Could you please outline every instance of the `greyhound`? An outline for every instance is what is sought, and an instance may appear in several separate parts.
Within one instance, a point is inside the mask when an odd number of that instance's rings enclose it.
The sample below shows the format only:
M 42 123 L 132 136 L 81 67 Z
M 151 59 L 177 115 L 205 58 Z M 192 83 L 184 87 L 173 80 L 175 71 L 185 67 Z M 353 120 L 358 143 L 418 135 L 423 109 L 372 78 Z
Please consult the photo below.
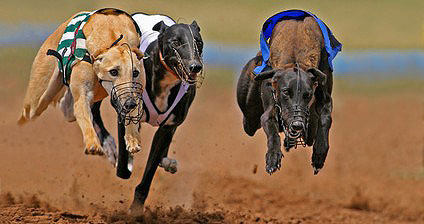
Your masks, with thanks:
M 67 121 L 72 122 L 76 120 L 83 134 L 86 154 L 101 155 L 106 154 L 113 164 L 115 164 L 116 150 L 113 139 L 104 128 L 103 124 L 96 115 L 99 109 L 99 101 L 111 94 L 111 102 L 121 120 L 128 120 L 124 138 L 130 151 L 137 151 L 140 147 L 140 139 L 136 123 L 141 119 L 141 97 L 145 80 L 144 67 L 140 61 L 144 56 L 138 48 L 141 34 L 137 25 L 130 15 L 118 9 L 107 8 L 89 12 L 81 12 L 74 15 L 59 27 L 42 45 L 34 61 L 31 71 L 31 75 L 24 102 L 24 106 L 19 124 L 35 119 L 51 104 L 59 103 Z M 55 56 L 58 60 L 51 56 Z
M 299 10 L 290 10 L 275 15 L 265 22 L 261 35 L 261 51 L 245 65 L 238 80 L 237 91 L 237 98 L 238 104 L 243 114 L 243 125 L 245 132 L 252 137 L 261 126 L 267 135 L 266 172 L 271 174 L 280 169 L 283 155 L 281 148 L 280 132 L 285 132 L 284 146 L 287 151 L 299 145 L 306 146 L 313 146 L 312 163 L 315 176 L 324 165 L 329 147 L 329 132 L 332 122 L 331 112 L 333 107 L 331 95 L 333 82 L 331 60 L 336 53 L 341 50 L 341 45 L 332 35 L 326 26 L 311 13 Z M 328 35 L 324 38 L 322 32 L 322 23 Z M 336 49 L 327 50 L 329 43 Z M 260 73 L 255 75 L 256 70 Z M 266 38 L 270 39 L 268 44 Z
M 190 24 L 179 24 L 166 15 L 149 15 L 141 13 L 136 13 L 132 16 L 141 29 L 142 37 L 140 49 L 145 55 L 144 64 L 146 76 L 146 85 L 143 94 L 143 105 L 144 113 L 141 121 L 158 128 L 153 139 L 148 159 L 141 182 L 136 188 L 133 202 L 130 209 L 131 214 L 136 215 L 143 213 L 145 201 L 148 195 L 153 178 L 158 166 L 162 167 L 166 171 L 174 174 L 177 170 L 177 161 L 168 157 L 168 153 L 171 142 L 178 126 L 182 124 L 186 118 L 196 93 L 196 87 L 200 87 L 203 80 L 203 63 L 202 59 L 203 43 L 198 24 L 194 21 Z M 126 150 L 122 150 L 120 145 L 117 175 L 123 178 L 129 178 L 132 171 L 127 169 L 127 163 L 131 162 L 132 156 Z M 100 119 L 94 115 L 94 119 Z

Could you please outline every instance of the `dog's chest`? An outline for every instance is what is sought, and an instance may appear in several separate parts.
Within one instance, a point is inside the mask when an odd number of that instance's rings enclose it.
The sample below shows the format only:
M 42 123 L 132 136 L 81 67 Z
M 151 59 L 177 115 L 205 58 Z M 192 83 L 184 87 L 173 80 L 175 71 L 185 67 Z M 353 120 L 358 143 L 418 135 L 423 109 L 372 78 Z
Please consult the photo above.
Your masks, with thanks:
M 155 100 L 155 104 L 160 112 L 165 112 L 168 108 L 168 99 L 170 95 L 171 91 L 172 88 L 180 82 L 181 81 L 174 76 L 175 75 L 170 74 L 166 74 L 163 79 L 159 81 L 161 90 L 159 95 L 156 96 Z

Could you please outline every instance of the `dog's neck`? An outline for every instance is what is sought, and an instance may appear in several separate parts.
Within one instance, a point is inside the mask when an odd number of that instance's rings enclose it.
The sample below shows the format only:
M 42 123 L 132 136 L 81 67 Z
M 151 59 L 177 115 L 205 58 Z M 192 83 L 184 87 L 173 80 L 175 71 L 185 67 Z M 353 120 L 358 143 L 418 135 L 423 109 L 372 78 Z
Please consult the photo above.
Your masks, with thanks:
M 171 90 L 174 86 L 180 83 L 181 81 L 177 76 L 169 71 L 162 63 L 166 62 L 161 62 L 160 51 L 157 39 L 149 45 L 149 46 L 146 50 L 147 54 L 151 56 L 145 61 L 146 77 L 146 89 L 153 101 L 161 112 L 166 111 L 168 104 L 167 100 Z M 171 69 L 173 68 L 168 65 Z

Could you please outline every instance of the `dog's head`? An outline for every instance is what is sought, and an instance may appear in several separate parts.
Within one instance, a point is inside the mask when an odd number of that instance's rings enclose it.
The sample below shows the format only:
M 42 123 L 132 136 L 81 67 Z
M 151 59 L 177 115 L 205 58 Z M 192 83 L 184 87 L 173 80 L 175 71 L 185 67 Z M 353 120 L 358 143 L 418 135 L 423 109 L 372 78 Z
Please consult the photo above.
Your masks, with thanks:
M 260 73 L 256 76 L 255 80 L 260 80 L 271 79 L 271 85 L 274 92 L 273 97 L 277 104 L 281 107 L 280 116 L 284 124 L 285 130 L 285 134 L 292 139 L 296 139 L 300 137 L 305 137 L 307 133 L 308 122 L 309 118 L 309 110 L 315 99 L 315 91 L 319 85 L 325 85 L 326 79 L 326 74 L 315 68 L 311 68 L 306 71 L 300 68 L 296 67 L 295 68 L 271 70 Z
M 112 46 L 94 57 L 93 66 L 94 71 L 102 85 L 111 97 L 111 103 L 120 117 L 120 119 L 129 119 L 133 121 L 138 121 L 141 117 L 142 105 L 141 97 L 144 85 L 145 85 L 145 74 L 144 67 L 142 63 L 143 53 L 137 48 L 131 48 L 127 43 L 119 44 L 114 43 Z M 135 117 L 131 114 L 135 111 L 139 113 Z
M 190 25 L 186 24 L 175 24 L 171 26 L 168 26 L 162 21 L 153 26 L 153 30 L 160 32 L 158 39 L 159 48 L 167 65 L 175 71 L 183 81 L 193 84 L 202 79 L 203 63 L 202 59 L 203 43 L 200 33 L 200 28 L 194 20 Z

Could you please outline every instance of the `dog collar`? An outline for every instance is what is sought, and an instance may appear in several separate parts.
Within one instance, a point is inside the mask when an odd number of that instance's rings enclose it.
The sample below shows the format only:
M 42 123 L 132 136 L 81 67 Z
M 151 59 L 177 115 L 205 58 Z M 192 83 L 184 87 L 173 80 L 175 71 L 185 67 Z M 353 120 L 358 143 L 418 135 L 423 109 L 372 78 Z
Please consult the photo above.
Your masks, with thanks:
M 167 71 L 179 79 L 181 78 L 168 66 L 164 60 L 164 59 L 160 50 L 159 51 L 159 58 L 161 63 Z

